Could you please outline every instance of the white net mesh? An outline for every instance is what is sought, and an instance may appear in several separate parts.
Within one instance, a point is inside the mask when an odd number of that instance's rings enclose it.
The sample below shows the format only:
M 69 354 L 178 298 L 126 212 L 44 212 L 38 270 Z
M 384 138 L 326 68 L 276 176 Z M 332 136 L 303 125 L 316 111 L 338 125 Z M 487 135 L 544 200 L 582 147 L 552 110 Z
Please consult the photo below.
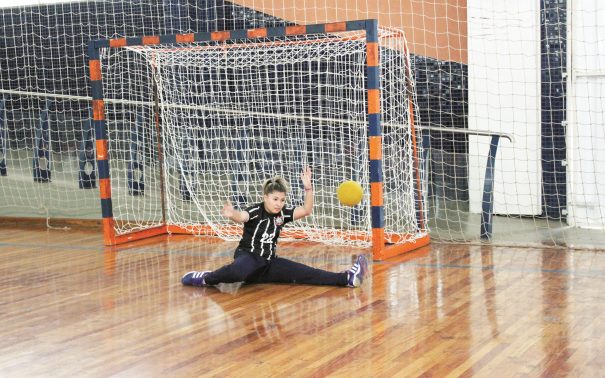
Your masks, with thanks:
M 104 92 L 114 105 L 107 105 L 114 215 L 118 235 L 162 223 L 162 194 L 167 224 L 179 226 L 195 233 L 212 231 L 225 238 L 239 238 L 240 230 L 219 214 L 224 200 L 231 200 L 236 207 L 244 208 L 263 199 L 260 192 L 263 181 L 274 175 L 285 177 L 292 187 L 287 201 L 294 206 L 302 205 L 303 191 L 300 174 L 306 165 L 312 166 L 315 198 L 314 214 L 288 229 L 291 235 L 317 241 L 367 245 L 371 239 L 366 73 L 366 43 L 363 33 L 345 33 L 339 36 L 315 35 L 275 40 L 239 40 L 229 44 L 203 43 L 144 46 L 102 50 Z M 380 32 L 382 44 L 380 49 L 384 94 L 383 98 L 384 146 L 383 150 L 385 227 L 389 242 L 412 241 L 423 231 L 417 220 L 416 169 L 410 121 L 409 59 L 404 53 L 404 37 L 399 31 Z M 362 183 L 365 194 L 361 204 L 356 207 L 345 207 L 337 201 L 336 187 L 347 179 Z M 128 162 L 141 165 L 144 178 L 144 195 L 133 197 Z M 161 116 L 159 125 L 165 186 L 161 187 L 157 132 L 152 103 L 156 95 Z M 138 149 L 142 156 L 137 160 L 132 159 L 133 151 Z
M 604 145 L 603 77 L 605 48 L 602 42 L 604 9 L 600 1 L 542 0 L 538 2 L 482 0 L 425 1 L 421 0 L 339 0 L 320 2 L 257 0 L 161 0 L 103 0 L 95 1 L 63 1 L 57 4 L 17 6 L 12 1 L 0 4 L 0 97 L 5 100 L 6 117 L 1 121 L 7 176 L 0 176 L 0 217 L 100 218 L 98 190 L 79 189 L 79 156 L 90 105 L 86 43 L 97 39 L 314 24 L 361 19 L 377 19 L 380 26 L 404 29 L 409 47 L 418 97 L 417 103 L 426 147 L 431 240 L 480 243 L 481 210 L 490 137 L 465 133 L 473 129 L 512 134 L 514 143 L 501 138 L 495 162 L 493 196 L 493 228 L 491 244 L 605 248 L 605 198 L 601 183 L 605 180 Z M 48 100 L 51 182 L 35 182 L 33 176 L 34 138 Z M 116 108 L 136 121 L 135 108 L 113 104 Z M 146 185 L 152 188 L 152 175 L 146 175 Z M 139 112 L 153 112 L 151 105 Z

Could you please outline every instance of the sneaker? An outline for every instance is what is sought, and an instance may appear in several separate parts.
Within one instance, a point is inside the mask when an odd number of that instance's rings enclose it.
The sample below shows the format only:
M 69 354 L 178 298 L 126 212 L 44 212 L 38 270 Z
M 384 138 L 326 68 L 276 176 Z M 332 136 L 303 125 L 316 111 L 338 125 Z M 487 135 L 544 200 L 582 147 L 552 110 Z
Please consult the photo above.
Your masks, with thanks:
M 351 268 L 347 271 L 348 275 L 348 280 L 347 287 L 358 287 L 362 285 L 363 280 L 368 268 L 368 263 L 367 258 L 363 255 L 359 255 L 356 261 Z
M 183 285 L 203 287 L 204 286 L 209 286 L 205 281 L 205 276 L 211 271 L 193 271 L 186 273 L 182 278 L 182 283 Z

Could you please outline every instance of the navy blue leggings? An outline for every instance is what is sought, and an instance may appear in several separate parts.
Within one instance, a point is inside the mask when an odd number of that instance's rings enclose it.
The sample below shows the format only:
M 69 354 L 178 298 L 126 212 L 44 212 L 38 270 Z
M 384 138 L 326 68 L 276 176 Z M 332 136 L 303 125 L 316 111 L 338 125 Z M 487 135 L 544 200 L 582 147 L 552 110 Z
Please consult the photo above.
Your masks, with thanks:
M 215 285 L 221 283 L 243 282 L 248 283 L 294 283 L 316 285 L 346 286 L 348 278 L 347 272 L 336 273 L 315 268 L 283 258 L 278 257 L 268 260 L 260 256 L 247 251 L 239 249 L 235 251 L 234 260 L 231 264 L 226 265 L 210 273 L 205 278 L 205 282 L 210 285 Z

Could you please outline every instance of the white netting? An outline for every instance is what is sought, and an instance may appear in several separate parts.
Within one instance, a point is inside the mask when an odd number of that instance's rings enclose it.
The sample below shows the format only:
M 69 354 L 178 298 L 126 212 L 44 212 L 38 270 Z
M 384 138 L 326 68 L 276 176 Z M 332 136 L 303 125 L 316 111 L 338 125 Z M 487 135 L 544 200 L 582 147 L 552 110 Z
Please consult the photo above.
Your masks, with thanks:
M 363 33 L 348 33 L 341 36 L 312 36 L 273 40 L 240 40 L 230 44 L 203 43 L 131 47 L 122 49 L 104 49 L 102 55 L 104 93 L 121 104 L 109 105 L 108 121 L 114 213 L 118 235 L 158 224 L 162 219 L 160 175 L 153 107 L 136 103 L 153 102 L 156 89 L 160 120 L 166 223 L 198 232 L 207 232 L 208 225 L 223 238 L 239 237 L 238 228 L 220 215 L 223 202 L 229 199 L 238 207 L 243 208 L 262 199 L 260 191 L 263 180 L 279 174 L 290 182 L 289 204 L 302 205 L 303 191 L 299 176 L 305 165 L 312 166 L 315 198 L 314 214 L 288 230 L 312 240 L 336 243 L 368 244 L 371 239 L 366 73 L 366 44 Z M 383 149 L 385 228 L 391 243 L 416 239 L 422 228 L 417 223 L 414 150 L 410 123 L 409 58 L 403 53 L 405 42 L 400 32 L 381 32 L 383 45 L 380 49 L 384 94 L 382 104 L 385 136 Z M 128 164 L 135 140 L 138 149 L 147 153 L 140 161 L 144 166 L 145 196 L 128 195 Z M 341 206 L 336 199 L 336 187 L 346 179 L 362 182 L 365 193 L 362 203 L 356 208 Z
M 403 29 L 408 42 L 418 97 L 417 105 L 426 146 L 431 240 L 479 243 L 483 192 L 490 137 L 471 133 L 472 129 L 511 134 L 515 143 L 500 139 L 494 171 L 492 244 L 602 248 L 605 244 L 605 200 L 601 182 L 605 181 L 604 144 L 603 78 L 605 46 L 602 42 L 604 9 L 602 1 L 541 0 L 537 1 L 458 0 L 429 2 L 421 0 L 371 0 L 314 2 L 261 0 L 151 1 L 101 0 L 97 1 L 63 1 L 59 4 L 16 6 L 11 1 L 0 4 L 0 95 L 5 101 L 6 116 L 0 126 L 4 133 L 7 176 L 0 176 L 0 216 L 100 219 L 98 190 L 79 189 L 79 156 L 90 105 L 86 43 L 98 39 L 315 24 L 360 19 L 377 19 L 381 26 Z M 48 102 L 52 182 L 36 183 L 32 177 L 35 133 Z M 133 109 L 122 105 L 121 111 L 135 122 L 137 116 Z M 146 180 L 149 187 L 153 186 L 150 175 Z

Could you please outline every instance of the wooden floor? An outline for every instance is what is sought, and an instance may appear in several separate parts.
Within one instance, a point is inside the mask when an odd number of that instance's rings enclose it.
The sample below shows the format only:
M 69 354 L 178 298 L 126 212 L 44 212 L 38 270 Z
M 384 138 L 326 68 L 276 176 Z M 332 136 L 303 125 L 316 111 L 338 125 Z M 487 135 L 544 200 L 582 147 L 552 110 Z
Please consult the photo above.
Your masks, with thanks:
M 219 288 L 184 288 L 180 283 L 181 274 L 191 269 L 215 268 L 230 261 L 234 244 L 208 238 L 182 237 L 158 237 L 117 249 L 104 248 L 101 235 L 92 231 L 29 230 L 3 227 L 0 234 L 0 376 L 229 376 L 352 376 L 356 377 L 471 376 L 497 377 L 534 376 L 604 376 L 605 364 L 605 252 L 507 248 L 483 246 L 432 245 L 420 251 L 371 266 L 372 277 L 359 289 L 286 285 L 225 285 Z M 345 270 L 360 251 L 306 243 L 282 243 L 280 255 L 328 270 Z

